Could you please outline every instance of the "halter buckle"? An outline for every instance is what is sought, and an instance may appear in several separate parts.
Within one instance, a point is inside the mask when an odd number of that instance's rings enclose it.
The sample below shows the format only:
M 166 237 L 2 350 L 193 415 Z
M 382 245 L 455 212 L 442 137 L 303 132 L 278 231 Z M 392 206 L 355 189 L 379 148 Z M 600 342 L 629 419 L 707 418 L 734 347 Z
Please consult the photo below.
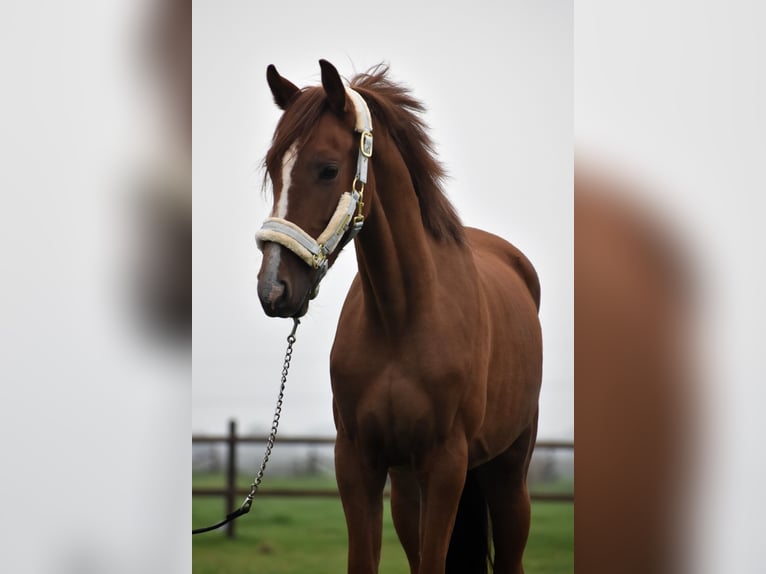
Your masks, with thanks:
M 364 130 L 361 132 L 360 143 L 360 152 L 364 157 L 369 158 L 372 156 L 373 148 L 373 139 L 372 132 L 368 130 Z

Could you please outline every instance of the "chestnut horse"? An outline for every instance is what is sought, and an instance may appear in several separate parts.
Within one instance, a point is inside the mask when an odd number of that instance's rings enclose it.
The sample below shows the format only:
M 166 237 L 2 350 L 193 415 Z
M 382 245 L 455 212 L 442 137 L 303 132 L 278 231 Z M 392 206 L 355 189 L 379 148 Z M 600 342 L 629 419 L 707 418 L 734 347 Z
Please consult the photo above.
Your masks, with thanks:
M 538 315 L 540 288 L 535 269 L 521 252 L 501 238 L 476 229 L 464 228 L 442 190 L 443 169 L 437 161 L 422 118 L 423 106 L 403 87 L 393 82 L 381 66 L 354 77 L 346 88 L 335 67 L 321 59 L 322 85 L 299 89 L 270 66 L 266 75 L 276 104 L 284 111 L 264 162 L 274 190 L 274 209 L 256 238 L 264 255 L 258 278 L 258 294 L 268 316 L 303 317 L 321 279 L 345 243 L 354 237 L 358 268 L 341 313 L 330 360 L 334 415 L 337 431 L 335 451 L 336 476 L 348 526 L 348 573 L 377 573 L 380 557 L 384 488 L 388 475 L 391 481 L 391 506 L 394 524 L 413 573 L 430 574 L 486 572 L 493 561 L 495 573 L 519 573 L 531 519 L 526 475 L 536 436 L 542 365 L 542 344 Z

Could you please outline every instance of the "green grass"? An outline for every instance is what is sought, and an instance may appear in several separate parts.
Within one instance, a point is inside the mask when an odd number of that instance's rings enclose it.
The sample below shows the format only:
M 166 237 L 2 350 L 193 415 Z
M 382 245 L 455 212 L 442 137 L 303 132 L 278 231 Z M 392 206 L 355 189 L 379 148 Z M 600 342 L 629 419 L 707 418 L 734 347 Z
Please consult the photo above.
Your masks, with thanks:
M 195 536 L 193 540 L 193 574 L 340 574 L 346 571 L 347 533 L 340 500 L 335 498 L 308 498 L 264 497 L 256 499 L 250 513 L 237 521 L 235 539 L 230 540 L 221 531 Z M 570 574 L 573 570 L 573 505 L 569 503 L 535 502 L 532 509 L 532 527 L 524 559 L 526 574 Z M 394 531 L 389 506 L 386 502 L 380 574 L 409 574 L 407 562 Z M 193 525 L 197 527 L 216 522 L 223 517 L 223 499 L 195 497 L 193 501 Z M 276 488 L 334 488 L 334 479 L 280 479 L 271 479 L 268 485 Z M 222 481 L 219 477 L 194 477 L 194 486 L 220 486 Z M 243 478 L 242 485 L 247 486 L 250 479 Z
M 574 503 L 562 502 L 533 502 L 531 527 L 524 557 L 524 566 L 526 574 L 572 574 L 574 570 Z

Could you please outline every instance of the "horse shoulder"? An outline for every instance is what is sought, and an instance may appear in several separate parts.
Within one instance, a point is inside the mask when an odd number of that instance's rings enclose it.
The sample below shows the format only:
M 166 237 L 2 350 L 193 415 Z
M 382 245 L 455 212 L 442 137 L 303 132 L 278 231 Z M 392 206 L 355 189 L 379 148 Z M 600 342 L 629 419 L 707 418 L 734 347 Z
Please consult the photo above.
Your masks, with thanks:
M 533 300 L 538 311 L 540 307 L 541 289 L 538 275 L 533 265 L 521 251 L 509 242 L 495 235 L 476 228 L 466 228 L 466 234 L 470 244 L 473 248 L 475 253 L 492 256 L 504 262 L 518 274 L 525 284 Z

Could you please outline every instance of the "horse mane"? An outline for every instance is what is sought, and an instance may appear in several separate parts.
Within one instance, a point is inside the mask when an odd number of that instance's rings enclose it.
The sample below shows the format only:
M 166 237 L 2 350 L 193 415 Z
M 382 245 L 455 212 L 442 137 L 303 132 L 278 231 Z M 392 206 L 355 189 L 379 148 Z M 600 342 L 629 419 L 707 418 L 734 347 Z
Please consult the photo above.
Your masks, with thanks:
M 407 88 L 392 81 L 388 76 L 388 66 L 381 64 L 352 78 L 350 85 L 364 97 L 373 116 L 386 127 L 403 157 L 409 171 L 419 203 L 424 227 L 436 240 L 452 240 L 461 245 L 465 241 L 463 227 L 458 215 L 442 189 L 442 183 L 446 175 L 444 168 L 435 156 L 434 145 L 427 132 L 427 127 L 421 115 L 425 110 L 425 106 L 413 97 Z
M 435 155 L 434 145 L 427 131 L 427 127 L 421 115 L 425 110 L 425 106 L 411 95 L 409 89 L 392 81 L 388 76 L 388 66 L 381 64 L 355 76 L 350 80 L 350 86 L 365 98 L 373 118 L 373 127 L 376 120 L 386 128 L 400 152 L 409 171 L 419 203 L 423 225 L 430 235 L 439 241 L 451 241 L 461 245 L 465 243 L 464 229 L 459 217 L 443 191 L 442 183 L 446 176 L 445 170 Z M 293 100 L 279 121 L 271 147 L 263 163 L 270 172 L 278 171 L 282 156 L 294 141 L 308 136 L 327 107 L 327 100 L 323 87 L 309 87 L 303 89 Z

